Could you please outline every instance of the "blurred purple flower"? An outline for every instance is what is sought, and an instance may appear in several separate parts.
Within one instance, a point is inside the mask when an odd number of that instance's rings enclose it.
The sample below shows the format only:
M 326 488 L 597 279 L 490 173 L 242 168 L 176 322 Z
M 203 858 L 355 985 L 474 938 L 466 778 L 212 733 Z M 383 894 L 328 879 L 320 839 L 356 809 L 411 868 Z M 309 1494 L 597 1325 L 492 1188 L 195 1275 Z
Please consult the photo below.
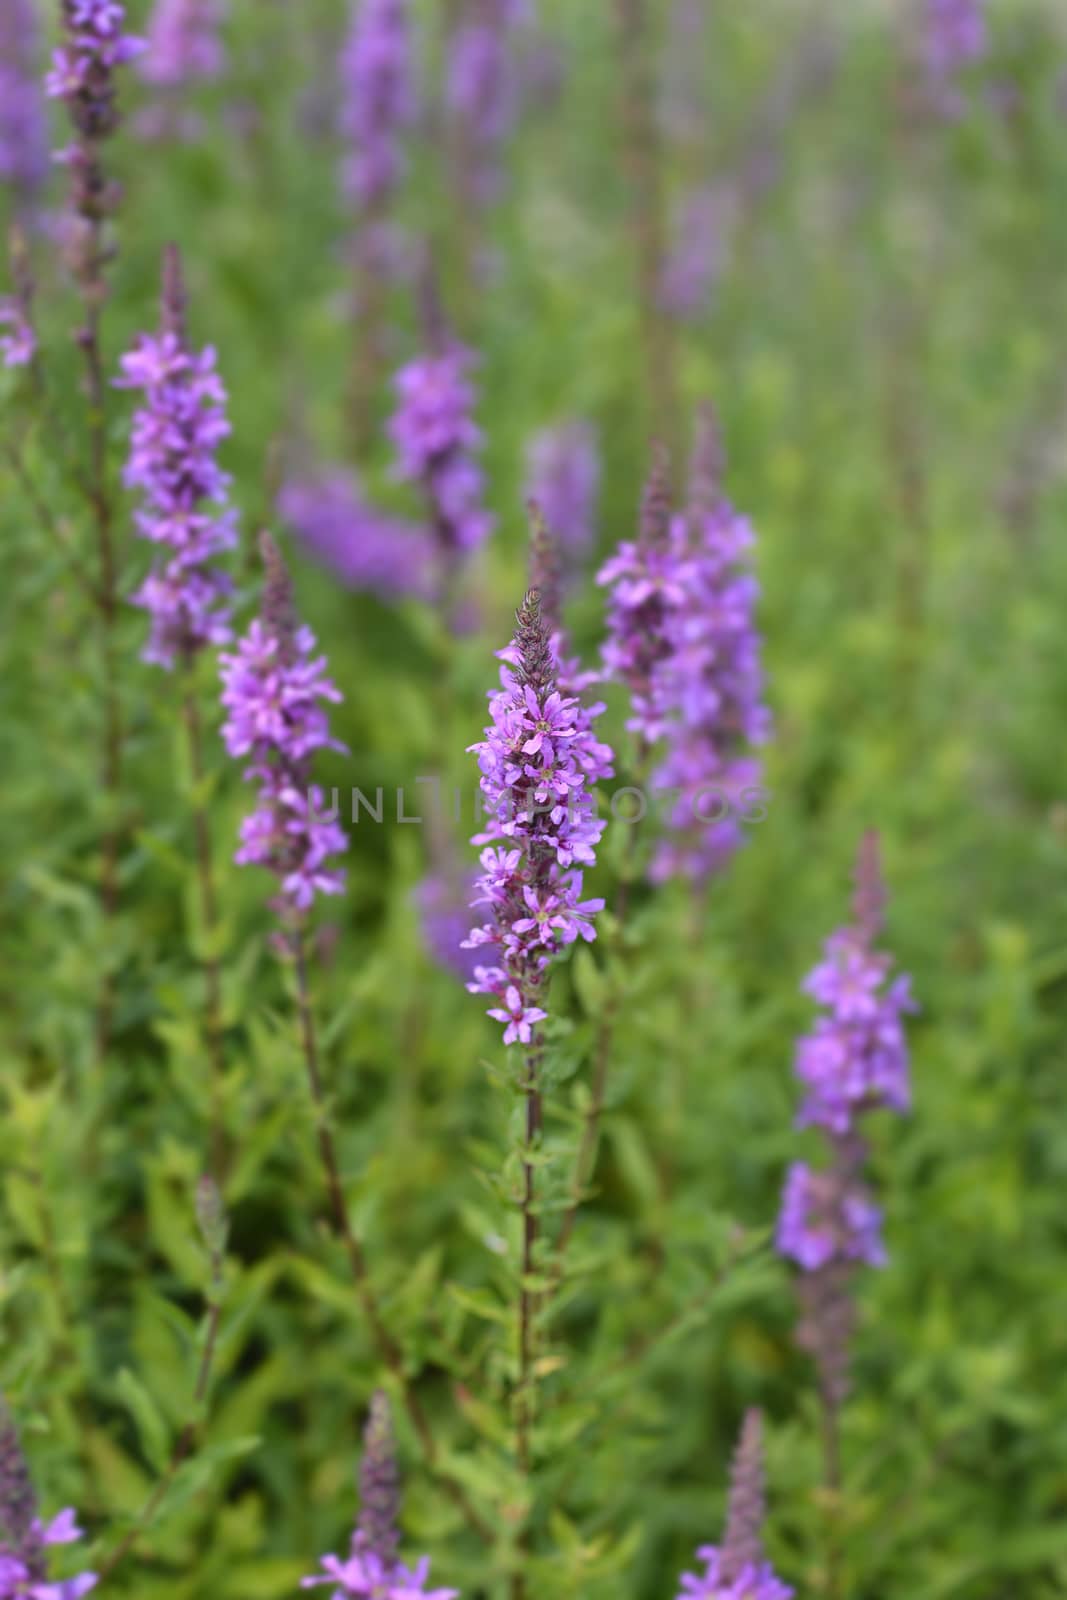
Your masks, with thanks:
M 580 420 L 571 420 L 540 432 L 530 442 L 527 452 L 526 498 L 536 503 L 565 561 L 571 566 L 593 543 L 601 470 L 596 434 L 591 424 Z
M 502 150 L 516 122 L 521 98 L 521 83 L 515 51 L 514 31 L 531 19 L 529 8 L 512 0 L 472 0 L 448 46 L 446 103 L 461 133 L 462 165 L 460 179 L 477 206 L 489 205 L 500 189 Z
M 721 184 L 705 184 L 688 192 L 683 198 L 678 213 L 672 247 L 664 262 L 660 286 L 660 304 L 668 314 L 681 321 L 696 321 L 707 314 L 724 269 L 736 212 L 736 200 L 732 190 Z
M 222 71 L 225 59 L 220 33 L 224 12 L 222 0 L 157 0 L 149 26 L 146 51 L 140 71 L 147 82 L 160 87 L 170 88 L 217 77 Z
M 354 476 L 338 469 L 288 481 L 282 488 L 278 501 L 279 512 L 311 555 L 353 590 L 367 590 L 388 601 L 409 595 L 428 600 L 437 592 L 440 564 L 436 545 L 424 526 L 388 515 L 369 504 Z
M 963 107 L 958 85 L 959 75 L 983 57 L 988 50 L 988 33 L 983 0 L 925 0 L 923 49 L 928 83 L 934 103 L 945 116 L 957 116 Z
M 83 1537 L 72 1510 L 64 1509 L 45 1525 L 37 1515 L 36 1498 L 16 1430 L 4 1403 L 0 1399 L 0 1600 L 78 1600 L 97 1586 L 97 1575 L 88 1572 L 63 1580 L 48 1579 L 49 1551 L 54 1546 L 73 1543 Z
M 732 1464 L 727 1519 L 721 1546 L 707 1545 L 697 1550 L 697 1557 L 706 1565 L 703 1574 L 683 1574 L 677 1600 L 791 1600 L 794 1590 L 779 1581 L 763 1555 L 762 1536 L 765 1513 L 761 1415 L 752 1409 L 746 1415 Z
M 476 395 L 468 374 L 476 359 L 471 352 L 454 342 L 443 349 L 421 357 L 401 368 L 393 380 L 398 400 L 387 430 L 397 452 L 396 477 L 420 485 L 429 508 L 434 536 L 443 558 L 449 562 L 480 547 L 492 531 L 493 519 L 484 507 L 484 476 L 476 458 L 484 438 L 473 418 Z
M 404 170 L 403 136 L 414 122 L 417 113 L 407 0 L 355 0 L 348 37 L 341 56 L 340 131 L 348 149 L 342 178 L 347 193 L 364 211 L 379 208 L 399 182 Z
M 50 168 L 45 107 L 39 76 L 40 25 L 35 0 L 0 0 L 0 183 L 9 184 L 21 201 L 29 199 L 43 186 Z
M 261 786 L 257 808 L 243 823 L 236 862 L 263 865 L 280 879 L 280 892 L 273 905 L 288 921 L 297 922 L 309 911 L 317 895 L 342 893 L 346 875 L 327 863 L 346 848 L 347 837 L 332 817 L 325 816 L 322 791 L 310 785 L 310 757 L 323 748 L 344 751 L 345 747 L 331 736 L 325 703 L 343 698 L 328 676 L 325 657 L 315 655 L 314 635 L 296 619 L 289 577 L 273 539 L 264 533 L 260 539 L 267 571 L 261 611 L 233 653 L 221 655 L 222 703 L 228 714 L 221 733 L 228 752 L 235 759 L 251 758 L 243 776 Z

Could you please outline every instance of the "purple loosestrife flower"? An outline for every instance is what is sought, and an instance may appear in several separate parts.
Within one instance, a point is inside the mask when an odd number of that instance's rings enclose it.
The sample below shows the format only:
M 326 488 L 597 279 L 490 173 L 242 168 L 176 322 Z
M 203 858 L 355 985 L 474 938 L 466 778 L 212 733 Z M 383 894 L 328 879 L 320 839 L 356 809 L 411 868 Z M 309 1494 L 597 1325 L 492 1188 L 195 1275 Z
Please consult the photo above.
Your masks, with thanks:
M 224 12 L 220 0 L 157 0 L 149 27 L 146 52 L 140 72 L 146 81 L 162 88 L 175 88 L 199 80 L 208 80 L 218 77 L 224 66 L 224 54 L 220 33 Z
M 698 321 L 710 310 L 713 297 L 724 270 L 737 208 L 735 194 L 725 186 L 705 184 L 691 190 L 683 198 L 675 224 L 673 244 L 663 264 L 660 286 L 660 303 L 671 317 L 684 322 Z
M 484 477 L 476 457 L 482 446 L 482 433 L 473 419 L 476 394 L 468 376 L 475 359 L 471 352 L 452 342 L 402 367 L 393 380 L 398 400 L 388 431 L 397 453 L 396 477 L 421 487 L 430 511 L 435 537 L 444 560 L 451 563 L 483 544 L 492 529 L 492 518 L 483 505 Z
M 504 686 L 490 696 L 490 721 L 484 740 L 470 748 L 478 753 L 488 826 L 471 841 L 482 846 L 482 872 L 473 906 L 488 908 L 491 919 L 472 930 L 467 947 L 480 950 L 493 964 L 478 967 L 468 989 L 497 999 L 488 1014 L 505 1025 L 504 1043 L 531 1044 L 536 1026 L 548 1015 L 540 1003 L 551 958 L 575 940 L 596 938 L 592 917 L 603 908 L 603 900 L 582 900 L 582 868 L 595 862 L 594 850 L 604 828 L 573 746 L 581 739 L 581 708 L 576 698 L 562 695 L 557 684 L 552 645 L 536 590 L 530 590 L 517 614 L 516 636 L 509 651 L 515 667 L 504 674 Z
M 449 46 L 446 91 L 447 105 L 460 130 L 462 150 L 460 181 L 477 206 L 489 205 L 501 189 L 501 152 L 515 124 L 521 93 L 513 35 L 517 26 L 526 20 L 526 8 L 515 4 L 513 0 L 471 0 Z
M 328 676 L 325 658 L 314 655 L 315 641 L 310 629 L 297 623 L 288 574 L 273 540 L 265 533 L 260 537 L 266 570 L 262 610 L 232 654 L 221 655 L 222 701 L 228 715 L 221 732 L 229 754 L 238 759 L 251 758 L 244 777 L 259 784 L 258 808 L 244 822 L 235 861 L 265 866 L 280 879 L 280 893 L 273 906 L 289 921 L 298 923 L 311 907 L 317 894 L 341 894 L 345 874 L 327 863 L 348 846 L 345 834 L 333 819 L 323 815 L 323 791 L 310 785 L 310 759 L 317 749 L 345 750 L 331 735 L 325 703 L 342 699 Z
M 851 1284 L 858 1264 L 883 1265 L 886 1259 L 881 1237 L 881 1215 L 861 1180 L 866 1152 L 858 1123 L 864 1113 L 883 1107 L 903 1112 L 909 1104 L 907 1048 L 901 1016 L 915 1008 L 906 976 L 890 980 L 890 959 L 872 948 L 883 921 L 885 892 L 880 869 L 877 836 L 869 833 L 860 847 L 852 922 L 829 938 L 825 958 L 805 982 L 805 988 L 828 1012 L 798 1044 L 795 1070 L 807 1090 L 798 1121 L 820 1127 L 828 1143 L 830 1160 L 822 1170 L 795 1163 L 787 1175 L 777 1233 L 778 1251 L 801 1267 L 799 1342 L 815 1360 L 825 1405 L 836 1410 L 844 1400 L 848 1385 L 848 1349 L 855 1321 Z
M 379 211 L 397 186 L 404 172 L 403 137 L 414 123 L 417 112 L 407 0 L 355 0 L 349 33 L 341 58 L 340 132 L 348 150 L 343 173 L 345 191 L 364 212 Z
M 143 41 L 125 33 L 125 7 L 117 0 L 62 0 L 63 43 L 53 56 L 53 66 L 46 79 L 46 93 L 65 102 L 76 134 L 75 142 L 56 157 L 71 168 L 73 184 L 73 210 L 87 221 L 98 221 L 114 209 L 117 195 L 100 170 L 96 146 L 115 131 L 119 123 L 114 78 L 115 69 L 134 58 L 144 47 Z
M 743 840 L 733 813 L 744 807 L 745 794 L 759 785 L 760 767 L 750 750 L 770 737 L 770 716 L 764 703 L 760 637 L 753 622 L 759 587 L 746 565 L 753 538 L 751 526 L 724 498 L 719 487 L 722 461 L 714 420 L 708 411 L 701 420 L 692 475 L 688 516 L 674 520 L 673 546 L 684 555 L 687 577 L 684 599 L 663 621 L 666 650 L 653 670 L 650 703 L 660 714 L 652 723 L 664 740 L 665 756 L 652 775 L 653 785 L 679 796 L 666 817 L 666 835 L 657 848 L 650 870 L 654 882 L 680 875 L 700 882 L 718 871 Z
M 33 320 L 34 281 L 26 238 L 20 226 L 15 222 L 10 229 L 10 262 L 14 293 L 10 296 L 0 297 L 0 329 L 6 327 L 9 331 L 0 333 L 0 356 L 7 367 L 29 366 L 34 360 L 37 350 L 37 338 Z
M 438 591 L 440 562 L 437 547 L 426 528 L 382 512 L 367 502 L 355 477 L 342 471 L 331 471 L 287 482 L 279 493 L 278 510 L 310 554 L 350 589 L 367 590 L 389 601 L 409 595 L 428 600 Z
M 615 555 L 602 566 L 596 582 L 608 588 L 607 635 L 602 654 L 606 676 L 624 684 L 630 692 L 632 713 L 627 725 L 647 747 L 662 733 L 663 719 L 658 690 L 663 664 L 672 651 L 671 620 L 685 608 L 692 571 L 683 540 L 679 536 L 679 519 L 672 518 L 666 451 L 657 449 L 644 493 L 638 540 L 621 542 Z
M 133 597 L 133 603 L 148 611 L 153 625 L 144 658 L 168 669 L 208 645 L 220 644 L 229 638 L 231 579 L 214 566 L 215 559 L 237 543 L 234 514 L 226 504 L 229 480 L 216 463 L 217 448 L 230 431 L 225 414 L 226 394 L 215 367 L 215 352 L 209 347 L 198 353 L 190 348 L 186 331 L 181 264 L 175 246 L 165 252 L 161 326 L 158 336 L 142 335 L 121 362 L 123 374 L 117 385 L 142 390 L 146 403 L 134 416 L 125 482 L 142 491 L 142 505 L 135 518 L 141 535 L 167 553 Z
M 959 74 L 982 58 L 988 49 L 988 37 L 983 0 L 925 0 L 925 16 L 923 46 L 927 79 L 935 106 L 946 116 L 957 116 L 962 109 L 962 100 L 957 84 Z
M 573 567 L 592 544 L 594 538 L 597 500 L 600 488 L 601 466 L 595 431 L 588 422 L 569 421 L 537 433 L 527 449 L 526 498 L 537 503 L 568 566 Z
M 35 0 L 0 0 L 0 183 L 9 185 L 21 201 L 28 201 L 44 185 L 50 167 L 44 106 L 38 73 L 38 55 L 40 32 Z
M 331 1600 L 357 1597 L 361 1600 L 457 1600 L 459 1591 L 451 1589 L 428 1589 L 429 1559 L 424 1557 L 411 1569 L 401 1563 L 398 1556 L 398 1523 L 400 1487 L 390 1413 L 385 1395 L 379 1392 L 373 1398 L 364 1437 L 364 1450 L 360 1472 L 360 1512 L 347 1561 L 331 1554 L 322 1559 L 323 1574 L 302 1578 L 302 1588 L 335 1585 Z
M 0 1399 L 0 1600 L 78 1600 L 97 1585 L 97 1575 L 88 1572 L 63 1580 L 48 1579 L 49 1550 L 56 1546 L 76 1542 L 81 1536 L 73 1510 L 65 1509 L 45 1525 L 37 1515 L 36 1500 L 14 1424 Z
M 795 1590 L 781 1582 L 763 1556 L 762 1529 L 765 1516 L 762 1456 L 762 1429 L 759 1411 L 747 1413 L 731 1471 L 731 1486 L 726 1526 L 722 1546 L 702 1546 L 696 1553 L 706 1568 L 702 1574 L 683 1574 L 677 1600 L 791 1600 Z

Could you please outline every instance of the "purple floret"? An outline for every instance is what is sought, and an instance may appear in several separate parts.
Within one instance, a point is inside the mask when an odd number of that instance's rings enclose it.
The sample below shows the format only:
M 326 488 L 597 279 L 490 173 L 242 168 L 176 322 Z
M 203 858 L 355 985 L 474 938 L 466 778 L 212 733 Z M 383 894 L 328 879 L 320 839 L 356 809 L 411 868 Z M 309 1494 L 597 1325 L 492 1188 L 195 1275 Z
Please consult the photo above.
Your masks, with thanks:
M 332 1554 L 322 1558 L 323 1574 L 302 1578 L 301 1587 L 306 1589 L 322 1585 L 334 1585 L 331 1600 L 408 1600 L 457 1600 L 459 1590 L 447 1588 L 426 1588 L 429 1577 L 429 1559 L 423 1556 L 412 1569 L 397 1561 L 385 1560 L 369 1547 L 364 1536 L 358 1530 L 352 1539 L 349 1556 L 344 1560 Z
M 346 192 L 364 211 L 379 208 L 396 187 L 404 173 L 404 134 L 411 128 L 417 114 L 407 0 L 355 0 L 349 33 L 341 58 L 340 131 L 347 148 L 343 177 Z
M 31 196 L 44 184 L 50 168 L 45 111 L 39 76 L 38 52 L 40 43 L 37 9 L 31 0 L 4 0 L 0 7 L 0 183 L 8 184 L 23 198 Z
M 406 595 L 431 599 L 439 587 L 439 554 L 433 539 L 423 526 L 382 512 L 367 500 L 355 476 L 337 469 L 286 482 L 279 495 L 278 510 L 310 554 L 352 590 L 367 590 L 389 601 Z
M 721 1574 L 721 1554 L 716 1546 L 703 1546 L 697 1552 L 698 1559 L 706 1565 L 703 1574 L 683 1574 L 677 1600 L 792 1600 L 795 1590 L 777 1578 L 769 1564 L 764 1562 L 747 1566 L 732 1580 L 726 1581 Z

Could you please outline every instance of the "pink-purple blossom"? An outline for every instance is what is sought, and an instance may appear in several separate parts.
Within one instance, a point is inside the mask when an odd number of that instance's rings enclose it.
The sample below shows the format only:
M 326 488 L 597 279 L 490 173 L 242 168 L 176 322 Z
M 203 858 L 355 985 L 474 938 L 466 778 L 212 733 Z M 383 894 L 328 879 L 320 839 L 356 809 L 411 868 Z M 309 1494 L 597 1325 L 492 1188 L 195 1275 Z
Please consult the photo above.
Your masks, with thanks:
M 258 807 L 243 823 L 236 861 L 264 866 L 276 875 L 281 885 L 276 908 L 296 920 L 308 912 L 318 894 L 341 894 L 346 874 L 330 862 L 348 846 L 346 836 L 334 818 L 326 814 L 322 791 L 310 781 L 311 756 L 322 748 L 343 751 L 345 747 L 331 735 L 326 705 L 343 697 L 329 678 L 325 658 L 315 653 L 314 634 L 296 621 L 288 577 L 274 543 L 264 534 L 262 541 L 267 568 L 263 608 L 233 652 L 221 655 L 222 703 L 228 714 L 221 733 L 230 756 L 248 762 L 243 776 L 259 785 Z
M 64 1579 L 49 1578 L 50 1550 L 57 1546 L 75 1543 L 83 1536 L 71 1509 L 64 1509 L 46 1524 L 38 1515 L 36 1498 L 28 1467 L 13 1420 L 0 1397 L 0 1600 L 78 1600 L 97 1586 L 97 1574 L 86 1572 Z
M 184 297 L 177 254 L 172 248 L 165 257 L 162 325 L 158 335 L 142 335 L 122 360 L 118 386 L 140 390 L 145 402 L 134 414 L 125 483 L 141 492 L 141 504 L 135 516 L 137 531 L 160 551 L 160 558 L 131 600 L 150 614 L 151 630 L 144 658 L 168 669 L 203 648 L 229 639 L 231 579 L 217 566 L 217 558 L 236 545 L 235 515 L 228 504 L 228 479 L 216 460 L 218 447 L 231 431 L 225 414 L 226 396 L 211 346 L 197 353 L 189 345 L 184 324 Z
M 596 815 L 590 785 L 589 723 L 577 697 L 560 693 L 556 679 L 555 653 L 536 591 L 530 591 L 518 614 L 515 640 L 505 653 L 501 688 L 490 696 L 491 720 L 483 740 L 471 747 L 478 754 L 487 823 L 471 842 L 481 846 L 481 873 L 472 905 L 489 917 L 473 929 L 466 944 L 486 963 L 477 967 L 469 989 L 496 999 L 488 1014 L 505 1026 L 504 1043 L 530 1044 L 547 1013 L 542 1002 L 547 971 L 554 956 L 577 940 L 595 939 L 594 918 L 605 902 L 583 898 L 583 868 L 595 863 L 595 848 L 605 825 Z M 611 751 L 602 745 L 601 767 L 610 764 Z
M 0 333 L 0 357 L 6 367 L 17 367 L 27 365 L 32 361 L 37 349 L 36 335 L 27 307 L 18 295 L 0 298 L 0 329 L 8 330 Z
M 728 1581 L 723 1578 L 721 1571 L 721 1553 L 716 1546 L 703 1546 L 697 1552 L 698 1559 L 704 1564 L 704 1572 L 682 1574 L 677 1600 L 792 1600 L 795 1591 L 777 1578 L 769 1564 L 748 1565 L 735 1577 Z
M 963 105 L 959 84 L 960 74 L 984 56 L 989 46 L 984 0 L 925 0 L 923 47 L 927 77 L 934 104 L 943 115 L 950 117 L 958 115 Z
M 858 1181 L 842 1181 L 840 1166 L 822 1172 L 804 1163 L 794 1163 L 787 1176 L 777 1230 L 778 1252 L 796 1262 L 805 1272 L 815 1272 L 835 1261 L 859 1261 L 874 1266 L 884 1266 L 886 1259 L 881 1233 L 882 1215 Z
M 113 132 L 118 120 L 112 76 L 114 69 L 136 57 L 144 48 L 144 41 L 125 32 L 125 7 L 117 0 L 62 0 L 63 44 L 54 52 L 52 67 L 46 78 L 46 94 L 65 101 L 77 132 L 85 139 L 97 140 Z M 63 157 L 77 166 L 79 159 L 77 150 L 67 150 Z
M 460 1591 L 449 1588 L 428 1588 L 430 1561 L 423 1556 L 412 1569 L 398 1562 L 385 1561 L 368 1547 L 362 1535 L 357 1532 L 353 1537 L 350 1552 L 346 1560 L 330 1554 L 322 1558 L 323 1574 L 302 1578 L 301 1588 L 334 1585 L 331 1600 L 397 1600 L 457 1600 Z
M 517 26 L 526 19 L 526 7 L 516 6 L 512 0 L 475 0 L 448 44 L 446 103 L 461 133 L 462 161 L 460 179 L 475 204 L 487 205 L 497 196 L 501 182 L 502 151 L 516 121 L 521 97 L 521 79 L 517 69 L 514 34 Z

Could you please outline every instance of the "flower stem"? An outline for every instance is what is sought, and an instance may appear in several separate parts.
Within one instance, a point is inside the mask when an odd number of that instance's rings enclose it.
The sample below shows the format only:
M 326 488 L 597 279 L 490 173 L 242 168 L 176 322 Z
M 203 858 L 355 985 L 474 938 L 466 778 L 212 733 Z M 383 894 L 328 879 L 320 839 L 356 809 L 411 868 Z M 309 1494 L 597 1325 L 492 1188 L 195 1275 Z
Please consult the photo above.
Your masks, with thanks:
M 183 712 L 193 792 L 193 818 L 198 886 L 205 953 L 201 959 L 205 988 L 205 1028 L 211 1076 L 211 1102 L 209 1148 L 209 1172 L 220 1183 L 226 1161 L 223 1105 L 223 1090 L 225 1067 L 220 963 L 215 948 L 218 925 L 218 907 L 207 812 L 201 790 L 205 771 L 203 755 L 203 734 L 198 702 L 192 680 L 192 661 L 187 659 L 183 704 Z
M 436 1444 L 422 1405 L 405 1372 L 403 1355 L 385 1323 L 371 1282 L 363 1245 L 351 1224 L 345 1202 L 337 1152 L 326 1106 L 308 978 L 304 933 L 300 928 L 293 938 L 300 1040 L 316 1124 L 316 1134 L 335 1232 L 346 1250 L 358 1299 L 380 1356 L 396 1382 L 427 1465 L 465 1517 L 470 1527 L 487 1543 L 492 1541 L 491 1531 L 473 1507 L 461 1485 L 440 1471 Z

